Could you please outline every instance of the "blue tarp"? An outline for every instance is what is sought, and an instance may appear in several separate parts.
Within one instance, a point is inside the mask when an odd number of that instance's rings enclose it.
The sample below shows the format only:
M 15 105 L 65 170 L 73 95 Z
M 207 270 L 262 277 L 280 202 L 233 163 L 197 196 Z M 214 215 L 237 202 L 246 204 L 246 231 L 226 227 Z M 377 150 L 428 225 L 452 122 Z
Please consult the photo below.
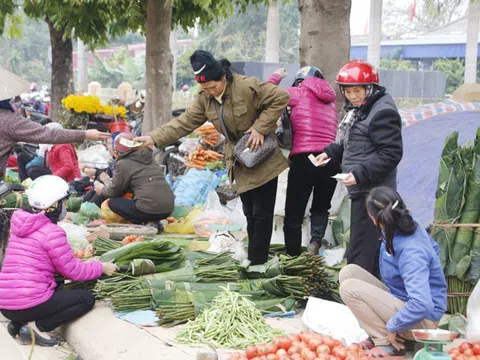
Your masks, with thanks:
M 480 125 L 480 112 L 461 112 L 438 115 L 404 128 L 403 133 L 404 154 L 398 170 L 398 190 L 404 199 L 413 216 L 425 226 L 433 223 L 434 213 L 435 194 L 438 178 L 440 159 L 445 138 L 455 131 L 459 131 L 459 144 L 463 145 L 470 139 L 474 139 L 477 129 Z

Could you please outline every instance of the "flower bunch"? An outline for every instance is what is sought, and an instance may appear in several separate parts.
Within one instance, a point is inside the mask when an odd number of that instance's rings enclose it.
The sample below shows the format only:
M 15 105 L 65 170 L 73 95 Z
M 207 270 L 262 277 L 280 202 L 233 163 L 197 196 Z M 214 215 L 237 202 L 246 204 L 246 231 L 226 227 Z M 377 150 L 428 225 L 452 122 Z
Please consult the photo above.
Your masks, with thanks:
M 76 113 L 80 113 L 95 114 L 102 111 L 102 106 L 99 98 L 94 96 L 88 95 L 69 95 L 61 101 L 65 108 Z
M 102 110 L 104 114 L 112 116 L 114 116 L 114 115 L 121 118 L 125 118 L 127 111 L 127 109 L 123 106 L 118 106 L 104 105 Z

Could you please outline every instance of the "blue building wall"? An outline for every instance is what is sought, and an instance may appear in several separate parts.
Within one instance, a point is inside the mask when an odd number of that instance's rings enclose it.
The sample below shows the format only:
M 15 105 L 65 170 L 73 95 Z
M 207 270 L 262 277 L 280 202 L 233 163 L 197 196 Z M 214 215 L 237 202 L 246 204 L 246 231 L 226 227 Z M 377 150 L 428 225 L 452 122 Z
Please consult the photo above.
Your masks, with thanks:
M 425 45 L 381 45 L 381 56 L 383 57 L 389 54 L 392 54 L 401 49 L 401 57 L 405 59 L 453 58 L 465 58 L 466 46 L 465 44 L 427 44 Z M 352 45 L 350 55 L 350 59 L 367 59 L 367 45 Z M 480 46 L 478 47 L 478 56 L 480 56 Z

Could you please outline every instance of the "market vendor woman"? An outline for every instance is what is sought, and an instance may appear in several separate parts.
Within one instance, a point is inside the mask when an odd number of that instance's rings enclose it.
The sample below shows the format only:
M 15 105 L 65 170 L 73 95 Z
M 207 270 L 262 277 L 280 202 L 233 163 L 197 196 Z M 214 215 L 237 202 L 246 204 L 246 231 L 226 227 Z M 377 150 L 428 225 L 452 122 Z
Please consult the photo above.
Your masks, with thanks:
M 367 354 L 371 357 L 403 356 L 413 340 L 410 330 L 420 328 L 435 329 L 447 308 L 447 285 L 440 261 L 439 246 L 412 217 L 398 193 L 389 187 L 377 187 L 370 192 L 366 202 L 368 214 L 377 229 L 381 239 L 380 260 L 380 270 L 383 283 L 358 265 L 349 264 L 340 271 L 340 294 L 343 301 L 350 309 L 370 338 L 362 344 L 364 348 L 371 348 Z
M 246 167 L 233 159 L 233 145 L 246 133 L 251 133 L 248 145 L 251 151 L 257 151 L 263 144 L 265 136 L 274 134 L 276 123 L 289 101 L 288 93 L 272 84 L 262 83 L 256 78 L 232 74 L 228 60 L 217 61 L 208 51 L 196 50 L 190 59 L 195 77 L 201 89 L 194 101 L 184 114 L 139 140 L 158 147 L 163 147 L 189 134 L 207 121 L 211 121 L 218 131 L 223 133 L 215 103 L 219 108 L 219 113 L 223 115 L 229 139 L 226 148 L 226 160 L 231 181 L 236 181 L 236 189 L 242 200 L 244 213 L 247 219 L 247 229 L 249 241 L 248 252 L 251 264 L 261 264 L 267 261 L 273 225 L 273 217 L 277 187 L 278 175 L 289 166 L 278 146 L 267 159 L 251 168 Z

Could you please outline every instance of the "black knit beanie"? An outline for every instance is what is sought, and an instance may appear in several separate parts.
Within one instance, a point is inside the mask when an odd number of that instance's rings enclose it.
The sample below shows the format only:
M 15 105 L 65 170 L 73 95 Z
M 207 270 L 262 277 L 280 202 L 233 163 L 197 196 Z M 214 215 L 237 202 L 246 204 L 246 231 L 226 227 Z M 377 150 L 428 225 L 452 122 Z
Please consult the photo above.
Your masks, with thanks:
M 223 68 L 220 62 L 216 60 L 210 52 L 202 50 L 197 50 L 191 55 L 190 59 L 191 65 L 193 69 L 196 81 L 199 83 L 203 83 L 211 81 L 219 81 L 223 77 L 225 73 Z

